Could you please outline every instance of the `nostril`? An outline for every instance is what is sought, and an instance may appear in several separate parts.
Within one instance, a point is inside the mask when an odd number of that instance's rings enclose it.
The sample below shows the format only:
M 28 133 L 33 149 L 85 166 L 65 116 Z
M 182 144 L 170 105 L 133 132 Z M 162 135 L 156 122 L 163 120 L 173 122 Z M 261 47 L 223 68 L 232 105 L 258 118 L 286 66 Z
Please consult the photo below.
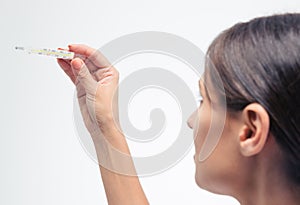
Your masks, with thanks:
M 194 123 L 195 118 L 197 114 L 197 110 L 195 110 L 188 119 L 187 122 L 188 127 L 192 129 L 193 129 Z
M 191 120 L 192 122 L 191 117 L 187 120 L 187 124 L 190 129 L 193 129 L 192 123 Z

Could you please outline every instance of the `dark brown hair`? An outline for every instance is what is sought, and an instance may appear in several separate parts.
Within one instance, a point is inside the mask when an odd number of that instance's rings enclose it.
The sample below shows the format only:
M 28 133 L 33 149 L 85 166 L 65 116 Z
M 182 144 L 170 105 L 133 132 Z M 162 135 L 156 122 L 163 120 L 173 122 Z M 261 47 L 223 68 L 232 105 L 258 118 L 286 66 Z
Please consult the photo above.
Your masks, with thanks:
M 262 105 L 268 113 L 270 118 L 270 131 L 276 140 L 283 152 L 286 160 L 283 165 L 286 169 L 288 175 L 296 184 L 300 185 L 300 14 L 284 14 L 265 17 L 257 18 L 245 23 L 239 23 L 220 34 L 213 42 L 208 50 L 207 55 L 221 78 L 225 91 L 226 99 L 227 109 L 234 112 L 242 110 L 247 105 L 251 103 L 256 102 Z M 211 71 L 207 70 L 212 82 L 214 78 Z

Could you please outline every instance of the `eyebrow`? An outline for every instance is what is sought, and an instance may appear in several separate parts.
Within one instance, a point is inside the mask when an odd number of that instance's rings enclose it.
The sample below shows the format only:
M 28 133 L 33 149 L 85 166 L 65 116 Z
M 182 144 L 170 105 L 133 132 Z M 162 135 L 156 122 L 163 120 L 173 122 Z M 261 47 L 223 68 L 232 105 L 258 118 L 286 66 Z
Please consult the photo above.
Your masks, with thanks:
M 204 85 L 204 81 L 202 78 L 198 81 L 199 87 L 199 89 L 202 95 L 204 92 L 207 97 L 207 91 L 206 86 L 202 86 L 202 82 Z
M 206 86 L 204 84 L 204 90 L 201 83 L 201 79 L 202 79 L 203 83 L 205 81 L 201 78 L 199 81 L 198 81 L 200 93 L 202 96 L 203 98 L 203 93 L 202 92 L 203 90 L 205 94 L 205 98 L 206 96 L 210 102 L 211 100 L 209 94 L 208 96 L 208 91 Z
M 202 89 L 201 82 L 201 78 L 198 82 L 198 83 L 200 94 L 202 94 Z

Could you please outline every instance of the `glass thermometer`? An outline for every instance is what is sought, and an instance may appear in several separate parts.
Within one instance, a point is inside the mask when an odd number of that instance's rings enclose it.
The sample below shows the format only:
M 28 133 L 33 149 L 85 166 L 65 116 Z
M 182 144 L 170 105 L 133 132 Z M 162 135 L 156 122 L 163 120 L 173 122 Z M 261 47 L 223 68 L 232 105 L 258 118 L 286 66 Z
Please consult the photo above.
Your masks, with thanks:
M 75 54 L 76 53 L 68 51 L 62 50 L 49 49 L 41 48 L 32 48 L 22 47 L 16 46 L 15 49 L 18 50 L 24 51 L 30 54 L 35 54 L 49 56 L 61 59 L 73 59 Z

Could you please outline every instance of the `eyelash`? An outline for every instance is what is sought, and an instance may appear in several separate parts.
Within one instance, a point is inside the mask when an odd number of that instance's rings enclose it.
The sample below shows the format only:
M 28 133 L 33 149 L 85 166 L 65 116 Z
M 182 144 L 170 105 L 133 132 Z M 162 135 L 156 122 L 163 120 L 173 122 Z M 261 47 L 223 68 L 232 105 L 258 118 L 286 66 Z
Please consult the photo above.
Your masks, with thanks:
M 203 97 L 199 94 L 197 96 L 197 103 L 201 103 L 199 104 L 201 105 L 203 101 Z

